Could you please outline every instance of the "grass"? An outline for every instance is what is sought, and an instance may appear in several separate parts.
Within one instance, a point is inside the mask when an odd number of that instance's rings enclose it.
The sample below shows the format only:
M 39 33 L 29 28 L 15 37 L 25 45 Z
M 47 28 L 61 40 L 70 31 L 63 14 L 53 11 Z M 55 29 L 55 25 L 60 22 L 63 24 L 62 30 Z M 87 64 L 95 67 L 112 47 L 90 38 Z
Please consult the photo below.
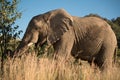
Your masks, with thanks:
M 86 64 L 81 65 L 75 64 L 71 61 L 67 62 L 63 61 L 59 61 L 45 57 L 39 58 L 34 54 L 29 54 L 29 55 L 21 57 L 22 58 L 10 59 L 10 58 L 4 62 L 4 72 L 3 76 L 0 77 L 1 80 L 120 80 L 120 67 L 116 66 L 115 66 L 107 72 L 103 73 L 100 72 L 99 69 L 96 69 L 95 71 L 94 67 L 90 67 L 87 63 L 83 62 Z

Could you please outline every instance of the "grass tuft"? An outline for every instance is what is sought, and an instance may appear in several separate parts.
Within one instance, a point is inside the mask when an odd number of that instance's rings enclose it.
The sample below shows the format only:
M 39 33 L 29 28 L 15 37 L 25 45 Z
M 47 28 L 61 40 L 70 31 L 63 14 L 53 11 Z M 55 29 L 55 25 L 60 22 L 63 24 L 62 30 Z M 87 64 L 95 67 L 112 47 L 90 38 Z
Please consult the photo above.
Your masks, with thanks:
M 3 80 L 120 80 L 120 67 L 117 67 L 115 66 L 107 72 L 103 73 L 100 72 L 99 69 L 95 69 L 87 64 L 86 63 L 82 65 L 71 63 L 73 62 L 58 61 L 50 58 L 50 59 L 46 57 L 40 58 L 39 58 L 34 54 L 29 54 L 29 55 L 21 57 L 22 58 L 8 59 L 6 60 L 4 64 L 4 73 L 2 77 L 0 78 Z

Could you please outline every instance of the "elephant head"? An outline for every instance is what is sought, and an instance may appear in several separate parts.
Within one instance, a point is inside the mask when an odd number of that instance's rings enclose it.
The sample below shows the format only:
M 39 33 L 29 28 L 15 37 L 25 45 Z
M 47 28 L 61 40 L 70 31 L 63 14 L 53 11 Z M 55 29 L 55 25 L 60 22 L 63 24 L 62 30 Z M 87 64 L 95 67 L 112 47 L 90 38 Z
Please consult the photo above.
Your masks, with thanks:
M 39 15 L 36 16 L 31 19 L 30 23 L 29 23 L 23 38 L 15 52 L 15 54 L 18 54 L 19 55 L 23 53 L 27 50 L 30 45 L 35 44 L 40 45 L 40 46 L 47 41 L 48 44 L 54 44 L 58 39 L 59 41 L 60 37 L 72 27 L 72 21 L 73 23 L 72 17 L 71 15 L 67 13 L 64 9 L 55 9 L 57 10 L 50 11 L 46 13 Z

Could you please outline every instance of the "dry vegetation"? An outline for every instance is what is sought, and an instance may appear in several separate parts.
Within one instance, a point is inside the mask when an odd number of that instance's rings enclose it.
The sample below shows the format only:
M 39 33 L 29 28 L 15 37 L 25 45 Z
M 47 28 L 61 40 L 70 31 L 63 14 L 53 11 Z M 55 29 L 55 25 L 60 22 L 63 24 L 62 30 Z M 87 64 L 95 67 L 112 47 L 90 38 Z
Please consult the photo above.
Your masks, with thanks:
M 57 61 L 46 57 L 42 58 L 37 58 L 36 55 L 32 54 L 33 55 L 29 54 L 30 55 L 25 56 L 20 59 L 20 58 L 13 59 L 9 59 L 5 61 L 4 66 L 4 72 L 3 76 L 0 77 L 1 79 L 2 80 L 120 80 L 120 68 L 119 68 L 115 66 L 111 69 L 109 69 L 109 72 L 101 73 L 100 72 L 97 68 L 95 71 L 93 67 L 92 69 L 89 65 L 85 64 L 81 65 L 75 64 L 72 62 Z

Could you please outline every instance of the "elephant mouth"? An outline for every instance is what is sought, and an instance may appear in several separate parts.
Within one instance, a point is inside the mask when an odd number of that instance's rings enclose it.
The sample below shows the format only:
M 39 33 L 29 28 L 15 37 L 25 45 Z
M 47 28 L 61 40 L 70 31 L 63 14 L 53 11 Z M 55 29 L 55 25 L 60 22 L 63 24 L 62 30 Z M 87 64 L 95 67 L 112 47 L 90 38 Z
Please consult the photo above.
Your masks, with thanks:
M 41 47 L 47 43 L 47 40 L 45 38 L 44 40 L 40 41 L 42 40 L 38 40 L 36 44 L 35 42 L 35 46 L 41 46 Z
M 40 43 L 40 46 L 42 46 L 46 44 L 47 42 L 48 41 L 44 40 Z

